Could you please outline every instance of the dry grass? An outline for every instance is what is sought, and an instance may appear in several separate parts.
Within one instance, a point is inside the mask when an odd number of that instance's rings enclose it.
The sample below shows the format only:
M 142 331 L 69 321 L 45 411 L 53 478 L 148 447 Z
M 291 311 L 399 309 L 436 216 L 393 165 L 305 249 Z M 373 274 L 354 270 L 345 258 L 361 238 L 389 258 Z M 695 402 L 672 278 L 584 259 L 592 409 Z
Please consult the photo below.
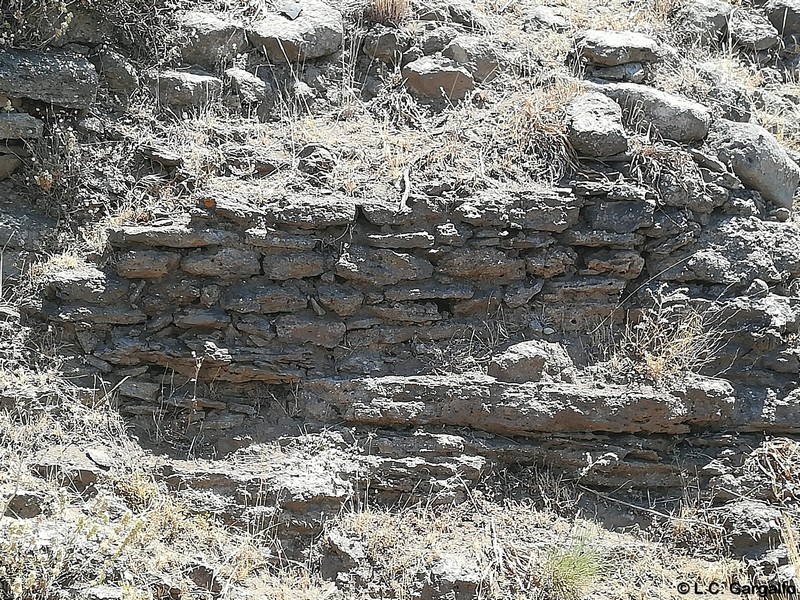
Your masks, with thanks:
M 589 344 L 589 352 L 597 358 L 602 369 L 613 381 L 622 380 L 627 381 L 642 380 L 661 385 L 668 385 L 680 382 L 689 373 L 700 373 L 713 362 L 727 342 L 729 335 L 714 309 L 700 310 L 683 306 L 670 307 L 658 301 L 653 308 L 638 310 L 627 315 L 620 331 L 609 320 L 591 330 L 592 340 Z
M 5 0 L 0 6 L 0 45 L 44 49 L 48 44 L 62 40 L 76 19 L 76 11 L 89 9 L 103 16 L 103 21 L 110 24 L 134 43 L 130 46 L 136 50 L 136 58 L 144 63 L 151 64 L 163 58 L 168 52 L 176 4 L 162 0 L 89 0 L 78 3 L 73 0 Z
M 409 0 L 370 0 L 369 4 L 363 9 L 363 16 L 366 21 L 388 26 L 398 27 L 404 23 L 410 16 L 410 5 Z

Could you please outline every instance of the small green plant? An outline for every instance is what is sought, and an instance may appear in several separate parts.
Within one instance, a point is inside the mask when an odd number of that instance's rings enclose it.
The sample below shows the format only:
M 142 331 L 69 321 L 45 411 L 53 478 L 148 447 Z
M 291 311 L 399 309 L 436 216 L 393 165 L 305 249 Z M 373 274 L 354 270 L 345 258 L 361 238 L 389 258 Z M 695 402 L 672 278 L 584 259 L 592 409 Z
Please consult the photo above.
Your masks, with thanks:
M 597 552 L 581 541 L 566 548 L 554 549 L 548 553 L 543 567 L 546 581 L 555 600 L 578 600 L 588 593 L 596 582 L 600 575 L 600 558 Z

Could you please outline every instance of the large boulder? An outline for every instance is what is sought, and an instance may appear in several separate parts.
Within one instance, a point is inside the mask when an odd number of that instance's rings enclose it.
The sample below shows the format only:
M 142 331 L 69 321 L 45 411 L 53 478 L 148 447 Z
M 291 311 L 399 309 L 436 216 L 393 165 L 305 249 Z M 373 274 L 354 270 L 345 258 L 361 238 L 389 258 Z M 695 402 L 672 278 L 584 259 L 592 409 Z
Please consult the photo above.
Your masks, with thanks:
M 596 86 L 595 89 L 615 100 L 622 108 L 627 119 L 635 125 L 638 120 L 644 128 L 651 128 L 663 138 L 681 142 L 690 142 L 703 139 L 708 132 L 711 121 L 710 111 L 703 105 L 680 96 L 657 90 L 648 86 L 630 83 L 615 83 Z
M 773 26 L 783 35 L 790 35 L 800 33 L 800 0 L 770 0 L 765 7 L 766 15 Z
M 406 65 L 402 72 L 406 85 L 411 91 L 426 98 L 439 99 L 445 97 L 451 100 L 459 100 L 464 98 L 468 92 L 474 88 L 474 81 L 472 76 L 465 68 L 446 58 L 423 57 Z
M 77 109 L 87 108 L 94 102 L 98 87 L 99 78 L 94 66 L 83 56 L 64 52 L 37 53 L 28 51 L 5 48 L 0 52 L 0 95 L 12 98 L 23 98 L 38 100 L 66 108 Z
M 240 24 L 204 11 L 192 10 L 180 13 L 178 20 L 179 24 L 186 34 L 181 50 L 183 61 L 191 64 L 195 64 L 208 69 L 213 69 L 221 63 L 228 63 L 249 47 L 244 29 Z
M 620 106 L 605 95 L 595 92 L 582 95 L 570 102 L 566 111 L 567 134 L 571 144 L 577 152 L 594 157 L 605 157 L 624 152 L 628 149 L 628 140 L 622 124 L 622 112 Z
M 655 40 L 646 35 L 630 31 L 620 31 L 588 30 L 581 35 L 576 44 L 580 55 L 596 65 L 612 66 L 635 62 L 653 62 L 659 59 L 659 46 Z
M 272 14 L 249 28 L 247 33 L 251 43 L 254 47 L 263 51 L 269 59 L 277 63 L 299 62 L 332 54 L 340 49 L 343 41 L 343 21 L 341 12 L 320 0 L 304 0 L 301 11 L 295 20 L 291 20 L 283 14 Z
M 771 133 L 757 125 L 749 123 L 740 123 L 719 119 L 714 123 L 709 135 L 708 144 L 717 151 L 719 158 L 730 165 L 734 172 L 744 184 L 760 192 L 764 198 L 781 208 L 791 208 L 794 194 L 800 180 L 800 167 L 793 161 Z

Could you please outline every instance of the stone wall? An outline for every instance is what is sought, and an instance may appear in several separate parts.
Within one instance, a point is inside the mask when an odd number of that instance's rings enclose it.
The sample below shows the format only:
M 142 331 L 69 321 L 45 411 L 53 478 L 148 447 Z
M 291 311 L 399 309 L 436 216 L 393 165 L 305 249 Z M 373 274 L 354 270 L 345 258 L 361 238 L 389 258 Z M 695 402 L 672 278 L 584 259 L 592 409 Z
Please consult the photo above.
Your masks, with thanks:
M 335 196 L 258 201 L 232 194 L 204 195 L 184 214 L 145 225 L 125 225 L 109 231 L 113 253 L 106 266 L 62 271 L 48 277 L 44 313 L 80 346 L 88 370 L 119 388 L 122 413 L 143 416 L 182 410 L 208 431 L 243 426 L 269 396 L 309 417 L 339 423 L 349 411 L 333 391 L 323 393 L 331 406 L 319 409 L 320 398 L 296 393 L 308 382 L 469 371 L 470 350 L 487 361 L 521 339 L 566 343 L 578 367 L 578 384 L 597 385 L 586 367 L 592 357 L 586 333 L 621 323 L 638 308 L 654 303 L 714 312 L 724 343 L 708 366 L 708 374 L 724 376 L 737 387 L 756 384 L 754 396 L 720 417 L 671 421 L 672 425 L 610 428 L 600 408 L 578 425 L 569 426 L 555 418 L 526 431 L 686 432 L 697 428 L 751 427 L 778 418 L 764 416 L 765 406 L 781 400 L 797 383 L 800 301 L 794 291 L 800 267 L 799 231 L 793 221 L 779 222 L 758 194 L 744 189 L 735 176 L 706 168 L 702 154 L 694 152 L 696 181 L 680 182 L 698 189 L 667 205 L 650 190 L 630 183 L 574 182 L 570 189 L 529 188 L 488 191 L 458 203 L 412 195 L 407 206 Z M 420 418 L 428 409 L 419 407 L 410 418 L 393 420 L 387 407 L 372 407 L 373 416 L 348 419 L 354 423 L 406 425 L 443 424 L 481 429 L 481 418 Z M 570 392 L 558 392 L 568 406 L 586 395 L 579 385 Z M 494 426 L 494 432 L 525 436 L 526 428 Z M 521 405 L 500 420 L 508 424 L 524 411 Z M 683 411 L 703 415 L 707 409 L 693 404 Z M 717 416 L 716 392 L 706 398 Z M 597 406 L 613 405 L 613 392 Z M 648 408 L 640 418 L 656 418 Z

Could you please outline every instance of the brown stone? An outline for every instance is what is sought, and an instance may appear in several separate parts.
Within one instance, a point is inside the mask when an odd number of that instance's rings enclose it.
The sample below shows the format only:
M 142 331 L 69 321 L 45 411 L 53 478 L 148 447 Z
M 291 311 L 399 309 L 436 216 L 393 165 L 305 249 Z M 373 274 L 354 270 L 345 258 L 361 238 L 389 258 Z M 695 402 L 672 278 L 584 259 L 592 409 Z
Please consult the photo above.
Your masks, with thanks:
M 427 260 L 408 254 L 399 253 L 386 249 L 373 249 L 352 245 L 341 256 L 336 265 L 336 274 L 355 283 L 376 286 L 392 285 L 405 280 L 416 280 L 425 279 L 431 276 L 433 272 L 433 267 Z
M 317 244 L 317 241 L 313 235 L 290 234 L 279 230 L 258 228 L 251 228 L 246 231 L 245 236 L 245 241 L 249 244 L 257 247 L 286 250 L 313 250 Z
M 163 277 L 175 271 L 180 263 L 180 255 L 175 252 L 167 252 L 143 250 L 132 250 L 121 255 L 116 264 L 117 273 L 122 277 L 131 278 L 142 278 L 146 279 Z
M 222 279 L 232 279 L 248 277 L 259 274 L 261 270 L 260 256 L 257 252 L 232 248 L 223 248 L 212 251 L 203 251 L 184 257 L 181 264 L 183 270 L 193 275 L 211 277 L 218 277 Z
M 339 285 L 328 285 L 326 286 L 320 286 L 317 291 L 320 304 L 324 307 L 333 311 L 340 316 L 345 317 L 355 314 L 361 307 L 364 301 L 364 295 L 360 292 L 350 287 Z
M 321 275 L 326 269 L 326 259 L 323 255 L 312 252 L 295 252 L 293 253 L 271 253 L 264 256 L 263 263 L 264 275 L 270 279 L 277 280 L 299 279 Z
M 223 294 L 221 303 L 223 308 L 232 312 L 241 313 L 268 313 L 291 312 L 305 308 L 308 303 L 307 296 L 295 286 L 289 285 L 280 286 L 252 282 L 229 287 Z
M 499 250 L 488 248 L 459 248 L 442 258 L 437 266 L 437 272 L 456 278 L 461 278 L 480 281 L 506 282 L 521 280 L 525 278 L 525 262 L 520 259 L 511 257 Z
M 341 321 L 332 321 L 316 318 L 312 318 L 289 315 L 278 317 L 275 323 L 278 338 L 283 341 L 291 343 L 310 343 L 328 348 L 336 347 L 344 338 L 346 327 Z
M 195 230 L 184 224 L 172 224 L 162 226 L 158 225 L 146 226 L 127 226 L 109 229 L 109 242 L 115 247 L 124 247 L 134 244 L 140 244 L 150 246 L 160 246 L 172 248 L 191 248 L 218 245 L 226 245 L 237 242 L 240 236 L 232 232 L 223 230 L 203 229 Z

